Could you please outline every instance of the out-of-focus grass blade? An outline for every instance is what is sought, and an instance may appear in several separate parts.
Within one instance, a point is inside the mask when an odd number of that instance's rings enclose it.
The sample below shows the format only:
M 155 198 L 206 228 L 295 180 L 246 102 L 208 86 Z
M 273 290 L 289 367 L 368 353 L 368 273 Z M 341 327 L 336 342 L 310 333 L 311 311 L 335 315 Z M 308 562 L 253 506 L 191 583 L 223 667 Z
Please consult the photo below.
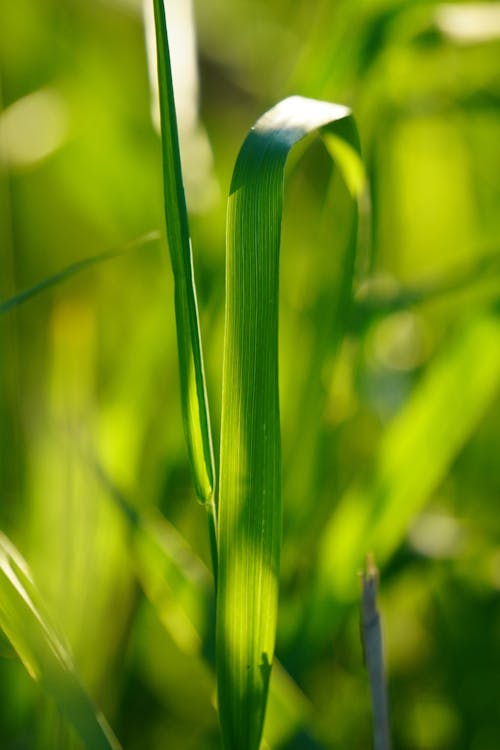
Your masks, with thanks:
M 69 278 L 99 263 L 113 259 L 120 256 L 130 250 L 151 243 L 159 238 L 158 232 L 151 232 L 127 243 L 123 248 L 95 255 L 74 263 L 34 285 L 0 302 L 0 315 L 4 314 L 25 302 L 49 288 L 57 285 L 65 281 Z
M 134 552 L 137 574 L 146 595 L 154 607 L 161 621 L 180 649 L 187 653 L 201 654 L 203 644 L 207 639 L 212 621 L 213 599 L 212 577 L 204 564 L 195 554 L 180 534 L 167 520 L 156 514 L 149 513 L 138 516 L 134 524 Z
M 228 206 L 226 273 L 226 314 L 223 371 L 219 513 L 219 572 L 217 602 L 217 672 L 219 709 L 225 750 L 257 750 L 261 738 L 275 639 L 281 535 L 281 460 L 278 387 L 278 276 L 284 169 L 287 156 L 292 146 L 310 133 L 321 128 L 348 143 L 348 159 L 359 159 L 357 135 L 349 110 L 345 107 L 298 97 L 289 97 L 260 118 L 245 140 L 235 165 Z M 355 180 L 355 169 L 348 176 Z
M 132 549 L 136 574 L 147 597 L 155 609 L 162 623 L 182 651 L 191 654 L 201 653 L 202 644 L 206 641 L 212 621 L 213 602 L 214 594 L 211 575 L 206 566 L 174 526 L 157 511 L 151 510 L 138 512 L 96 458 L 92 456 L 90 462 L 107 493 L 123 514 L 130 528 Z
M 369 484 L 352 486 L 341 500 L 325 529 L 320 545 L 315 606 L 310 610 L 309 623 L 312 628 L 319 627 L 311 637 L 323 637 L 330 621 L 325 613 L 333 603 L 354 601 L 358 591 L 356 574 L 367 551 L 373 551 L 381 563 L 387 560 L 404 538 L 410 523 L 445 477 L 453 460 L 473 431 L 498 392 L 500 377 L 500 320 L 497 314 L 487 313 L 476 317 L 458 330 L 454 338 L 430 367 L 408 402 L 386 431 L 381 445 L 374 476 Z
M 376 279 L 370 282 L 365 282 L 361 291 L 354 303 L 351 313 L 351 328 L 356 331 L 363 330 L 380 317 L 404 309 L 433 301 L 447 295 L 473 288 L 485 281 L 488 285 L 487 293 L 490 299 L 498 300 L 500 296 L 500 256 L 498 252 L 490 252 L 477 259 L 467 267 L 447 277 L 434 279 L 417 285 L 398 288 L 397 284 L 389 282 L 391 288 L 387 289 L 387 281 Z
M 268 706 L 266 712 L 263 735 L 270 748 L 280 747 L 292 739 L 296 733 L 307 726 L 313 713 L 311 704 L 308 699 L 291 677 L 281 665 L 279 661 L 275 660 L 271 674 L 269 692 Z
M 213 497 L 215 478 L 211 432 L 205 382 L 190 238 L 182 174 L 165 13 L 164 0 L 154 0 L 162 143 L 166 229 L 175 285 L 175 303 L 183 417 L 186 436 L 197 495 L 200 501 L 206 505 L 212 520 L 211 539 L 214 562 L 216 558 L 215 549 L 215 514 Z
M 68 649 L 47 614 L 26 563 L 15 547 L 4 534 L 0 533 L 0 626 L 10 641 L 32 678 L 38 681 L 54 700 L 61 712 L 74 726 L 90 750 L 120 750 L 120 745 L 102 714 L 94 707 L 78 678 Z
M 454 458 L 475 429 L 491 402 L 498 393 L 500 377 L 500 320 L 497 314 L 481 316 L 471 321 L 456 335 L 417 390 L 404 410 L 393 422 L 383 441 L 380 452 L 374 493 L 377 500 L 370 523 L 369 545 L 373 546 L 378 560 L 387 559 L 401 541 L 410 523 L 447 472 Z

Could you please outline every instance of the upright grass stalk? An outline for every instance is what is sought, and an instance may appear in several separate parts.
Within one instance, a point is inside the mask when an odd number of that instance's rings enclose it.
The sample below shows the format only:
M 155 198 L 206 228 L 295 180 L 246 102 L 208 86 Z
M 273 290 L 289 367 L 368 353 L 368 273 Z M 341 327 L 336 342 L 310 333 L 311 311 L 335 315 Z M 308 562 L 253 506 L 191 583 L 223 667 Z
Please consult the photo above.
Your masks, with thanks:
M 210 420 L 207 399 L 190 237 L 182 174 L 166 21 L 164 0 L 153 0 L 154 7 L 158 72 L 165 215 L 167 236 L 175 284 L 175 308 L 180 375 L 182 408 L 184 427 L 197 496 L 208 512 L 212 560 L 215 579 L 217 568 L 216 513 L 214 496 L 215 486 L 215 475 Z
M 281 456 L 278 388 L 278 280 L 284 168 L 291 147 L 314 130 L 322 129 L 328 151 L 337 162 L 354 198 L 361 187 L 362 173 L 357 134 L 350 112 L 346 107 L 298 97 L 286 99 L 259 119 L 243 144 L 235 166 L 228 205 L 226 269 L 226 296 L 220 465 L 219 524 L 216 528 L 213 456 L 186 205 L 183 187 L 164 4 L 162 0 L 154 0 L 161 122 L 166 225 L 175 285 L 175 304 L 184 424 L 198 497 L 209 510 L 213 563 L 217 579 L 216 650 L 219 714 L 225 750 L 258 750 L 262 735 L 275 640 L 281 536 Z M 356 219 L 354 210 L 349 242 L 355 237 Z
M 228 206 L 226 265 L 226 309 L 224 345 L 219 504 L 219 569 L 217 604 L 217 665 L 219 711 L 225 749 L 230 750 L 259 750 L 275 641 L 281 537 L 281 459 L 278 380 L 278 275 L 285 161 L 292 146 L 313 131 L 323 127 L 326 136 L 334 136 L 344 144 L 341 161 L 348 186 L 355 192 L 359 189 L 358 142 L 350 111 L 345 107 L 298 97 L 289 97 L 259 119 L 242 146 L 233 175 Z
M 377 592 L 378 572 L 372 555 L 368 555 L 366 561 L 366 569 L 361 573 L 362 588 L 361 611 L 361 630 L 365 663 L 369 679 L 372 706 L 373 724 L 373 750 L 390 750 L 391 745 L 390 738 L 388 713 L 388 703 L 385 674 L 382 632 L 380 617 L 377 606 Z

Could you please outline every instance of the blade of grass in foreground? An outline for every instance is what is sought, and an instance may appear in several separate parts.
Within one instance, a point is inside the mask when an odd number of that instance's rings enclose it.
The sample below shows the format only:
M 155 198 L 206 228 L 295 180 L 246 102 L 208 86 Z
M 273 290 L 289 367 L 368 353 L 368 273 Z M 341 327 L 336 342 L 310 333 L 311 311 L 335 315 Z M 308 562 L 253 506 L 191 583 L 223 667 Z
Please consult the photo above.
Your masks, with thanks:
M 14 546 L 4 534 L 0 533 L 0 627 L 6 635 L 32 678 L 38 681 L 55 702 L 64 717 L 73 724 L 89 750 L 120 750 L 120 745 L 102 714 L 96 709 L 79 681 L 68 650 L 44 609 L 40 595 L 33 582 L 27 564 Z
M 219 571 L 217 601 L 217 673 L 219 710 L 225 750 L 257 750 L 261 739 L 275 639 L 281 535 L 281 457 L 278 392 L 278 276 L 284 169 L 287 156 L 293 145 L 309 134 L 321 128 L 329 138 L 327 145 L 337 160 L 347 185 L 356 192 L 361 174 L 357 135 L 350 112 L 346 107 L 298 97 L 289 97 L 260 118 L 245 140 L 235 166 L 228 205 L 226 272 L 226 312 L 223 373 L 219 513 Z
M 159 89 L 165 213 L 167 235 L 175 285 L 175 304 L 183 418 L 190 459 L 193 470 L 196 492 L 199 499 L 206 506 L 209 513 L 212 553 L 215 571 L 216 558 L 214 490 L 215 478 L 211 432 L 205 382 L 190 238 L 186 204 L 183 185 L 178 135 L 164 4 L 164 0 L 154 0 Z

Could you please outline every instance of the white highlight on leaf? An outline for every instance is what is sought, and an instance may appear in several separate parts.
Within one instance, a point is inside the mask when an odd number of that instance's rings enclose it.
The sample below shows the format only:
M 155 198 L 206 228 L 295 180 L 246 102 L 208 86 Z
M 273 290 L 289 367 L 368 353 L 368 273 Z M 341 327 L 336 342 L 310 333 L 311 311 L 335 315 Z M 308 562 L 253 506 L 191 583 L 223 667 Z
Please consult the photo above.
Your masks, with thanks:
M 290 96 L 265 113 L 256 123 L 253 129 L 255 132 L 264 134 L 279 131 L 279 136 L 285 143 L 292 145 L 313 130 L 350 115 L 350 111 L 348 107 L 298 96 Z

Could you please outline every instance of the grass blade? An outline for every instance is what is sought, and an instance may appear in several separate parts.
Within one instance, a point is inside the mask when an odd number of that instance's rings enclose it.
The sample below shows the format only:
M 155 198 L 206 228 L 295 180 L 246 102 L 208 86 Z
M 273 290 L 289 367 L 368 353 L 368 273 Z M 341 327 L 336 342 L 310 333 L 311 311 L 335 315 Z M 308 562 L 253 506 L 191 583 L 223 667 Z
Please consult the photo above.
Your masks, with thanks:
M 5 314 L 44 291 L 65 281 L 75 275 L 95 265 L 118 257 L 128 251 L 152 242 L 159 238 L 158 232 L 151 232 L 127 243 L 123 248 L 102 253 L 83 259 L 72 264 L 50 276 L 36 284 L 0 302 L 0 315 Z
M 380 564 L 386 562 L 402 542 L 411 523 L 446 476 L 455 457 L 472 434 L 497 395 L 500 382 L 500 321 L 496 312 L 486 312 L 476 316 L 458 329 L 454 337 L 430 366 L 407 403 L 386 430 L 380 447 L 374 474 L 366 484 L 355 483 L 341 499 L 325 527 L 320 541 L 318 567 L 307 618 L 303 625 L 310 641 L 320 647 L 326 637 L 331 637 L 336 614 L 340 612 L 339 604 L 351 604 L 356 598 L 356 572 L 361 568 L 366 550 L 373 550 Z
M 120 745 L 102 714 L 94 707 L 78 678 L 68 649 L 45 611 L 40 595 L 33 582 L 27 564 L 14 546 L 4 534 L 0 533 L 0 627 L 6 635 L 29 673 L 51 696 L 66 719 L 72 723 L 90 750 L 120 750 Z
M 361 629 L 364 658 L 369 680 L 372 705 L 373 723 L 373 750 L 390 750 L 390 739 L 388 713 L 388 703 L 384 662 L 382 630 L 381 622 L 377 604 L 377 593 L 378 573 L 373 556 L 367 555 L 366 567 L 361 576 L 362 587 L 361 610 Z
M 278 276 L 284 169 L 288 154 L 293 145 L 310 133 L 322 128 L 333 137 L 333 146 L 346 145 L 338 159 L 347 183 L 356 179 L 356 172 L 347 168 L 359 162 L 357 134 L 349 111 L 346 107 L 290 96 L 260 118 L 244 142 L 234 169 L 228 206 L 226 273 L 226 313 L 223 372 L 219 515 L 219 571 L 217 605 L 217 670 L 219 710 L 225 750 L 257 750 L 261 739 L 275 639 L 281 533 L 281 459 L 278 386 Z
M 351 320 L 351 328 L 356 332 L 362 331 L 369 327 L 375 321 L 388 314 L 431 302 L 435 300 L 455 293 L 472 289 L 482 283 L 488 284 L 487 294 L 494 299 L 498 299 L 500 295 L 499 285 L 500 279 L 500 254 L 491 251 L 482 255 L 467 266 L 446 277 L 437 278 L 418 284 L 394 289 L 390 291 L 381 289 L 379 281 L 365 283 L 361 294 L 353 305 Z
M 175 304 L 183 418 L 190 459 L 193 470 L 196 492 L 200 501 L 207 505 L 211 522 L 211 540 L 213 558 L 216 562 L 215 543 L 215 512 L 213 499 L 215 478 L 210 422 L 206 391 L 191 247 L 186 204 L 182 176 L 178 135 L 164 4 L 164 0 L 154 0 L 161 125 L 166 229 L 175 285 Z

